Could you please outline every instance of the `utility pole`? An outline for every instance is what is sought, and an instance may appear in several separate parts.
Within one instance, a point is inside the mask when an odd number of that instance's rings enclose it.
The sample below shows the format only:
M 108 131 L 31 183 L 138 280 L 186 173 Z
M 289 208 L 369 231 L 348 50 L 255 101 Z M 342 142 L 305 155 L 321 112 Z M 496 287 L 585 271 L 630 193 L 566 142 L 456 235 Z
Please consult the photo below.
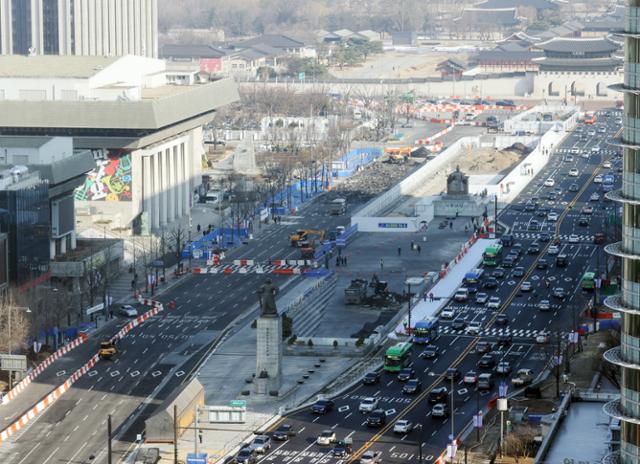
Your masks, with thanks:
M 198 454 L 198 407 L 196 404 L 195 408 L 194 423 L 194 450 L 196 457 Z
M 189 227 L 188 231 L 188 235 L 187 244 L 188 253 L 189 271 L 190 271 L 192 267 L 192 261 L 191 263 L 192 257 L 192 250 L 190 245 L 191 243 L 191 230 Z
M 177 406 L 178 405 L 174 404 L 173 409 L 173 421 L 174 443 L 174 464 L 178 464 L 178 436 L 177 432 L 178 428 L 177 421 Z
M 108 464 L 112 464 L 112 430 L 111 415 L 108 415 L 107 427 L 108 437 Z
M 476 387 L 476 413 L 478 417 L 478 421 L 480 417 L 480 396 L 479 391 Z M 476 427 L 476 439 L 477 443 L 480 443 L 480 425 L 478 422 L 478 427 Z
M 408 289 L 408 328 L 407 326 L 409 338 L 410 337 L 411 337 L 411 288 L 411 283 L 409 282 L 407 283 Z
M 560 359 L 561 337 L 560 330 L 557 330 L 557 339 L 556 354 L 556 358 L 554 362 L 556 369 L 555 368 L 556 384 L 556 398 L 560 398 Z

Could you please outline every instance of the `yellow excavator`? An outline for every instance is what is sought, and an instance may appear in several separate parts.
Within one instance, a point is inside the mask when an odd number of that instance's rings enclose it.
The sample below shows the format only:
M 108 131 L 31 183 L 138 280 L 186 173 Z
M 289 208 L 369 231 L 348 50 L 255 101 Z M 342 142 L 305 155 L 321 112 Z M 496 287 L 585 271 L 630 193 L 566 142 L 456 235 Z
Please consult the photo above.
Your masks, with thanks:
M 104 340 L 100 342 L 99 357 L 106 360 L 110 359 L 118 353 L 116 348 L 111 340 Z
M 307 244 L 310 235 L 317 235 L 320 242 L 324 241 L 325 234 L 325 230 L 300 229 L 293 233 L 289 235 L 289 239 L 291 243 L 291 246 L 297 247 L 301 247 Z

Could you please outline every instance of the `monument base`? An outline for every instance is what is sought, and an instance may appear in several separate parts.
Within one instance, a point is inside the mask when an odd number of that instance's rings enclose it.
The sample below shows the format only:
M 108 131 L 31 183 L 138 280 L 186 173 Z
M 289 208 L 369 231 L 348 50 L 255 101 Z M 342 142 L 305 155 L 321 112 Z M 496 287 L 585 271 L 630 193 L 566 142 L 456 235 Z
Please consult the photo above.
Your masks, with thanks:
M 442 197 L 434 201 L 434 216 L 443 217 L 476 217 L 482 215 L 487 208 L 492 206 L 492 198 L 487 197 L 471 196 L 465 198 L 445 196 Z
M 277 396 L 281 387 L 283 346 L 282 341 L 282 318 L 277 315 L 262 315 L 257 320 L 257 348 L 256 375 L 254 381 L 254 391 L 256 395 L 267 396 Z

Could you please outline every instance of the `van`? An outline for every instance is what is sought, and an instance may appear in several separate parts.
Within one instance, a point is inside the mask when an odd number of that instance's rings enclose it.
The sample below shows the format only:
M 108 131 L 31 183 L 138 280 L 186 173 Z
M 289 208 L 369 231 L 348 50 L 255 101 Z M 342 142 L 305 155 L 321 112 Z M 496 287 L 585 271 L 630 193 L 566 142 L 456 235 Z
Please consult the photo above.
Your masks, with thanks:
M 566 254 L 558 254 L 556 257 L 556 267 L 566 267 L 568 263 L 568 259 Z
M 478 390 L 489 390 L 493 388 L 494 384 L 494 382 L 492 374 L 488 373 L 484 373 L 479 375 L 477 385 Z
M 222 192 L 212 191 L 210 191 L 206 193 L 205 198 L 205 203 L 214 205 L 220 203 L 222 198 Z
M 341 215 L 345 213 L 346 213 L 347 203 L 346 199 L 340 198 L 336 199 L 334 199 L 330 204 L 330 214 L 333 215 Z

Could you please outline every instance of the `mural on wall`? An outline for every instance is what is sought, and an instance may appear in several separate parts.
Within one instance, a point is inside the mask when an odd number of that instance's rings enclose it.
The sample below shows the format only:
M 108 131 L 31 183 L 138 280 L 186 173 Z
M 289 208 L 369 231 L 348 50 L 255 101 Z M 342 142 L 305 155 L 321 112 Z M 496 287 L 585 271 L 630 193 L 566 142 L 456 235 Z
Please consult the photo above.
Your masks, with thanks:
M 101 150 L 92 150 L 97 166 L 87 174 L 84 185 L 76 189 L 75 199 L 82 201 L 131 201 L 131 183 L 132 179 L 131 168 L 131 152 L 124 150 Z

